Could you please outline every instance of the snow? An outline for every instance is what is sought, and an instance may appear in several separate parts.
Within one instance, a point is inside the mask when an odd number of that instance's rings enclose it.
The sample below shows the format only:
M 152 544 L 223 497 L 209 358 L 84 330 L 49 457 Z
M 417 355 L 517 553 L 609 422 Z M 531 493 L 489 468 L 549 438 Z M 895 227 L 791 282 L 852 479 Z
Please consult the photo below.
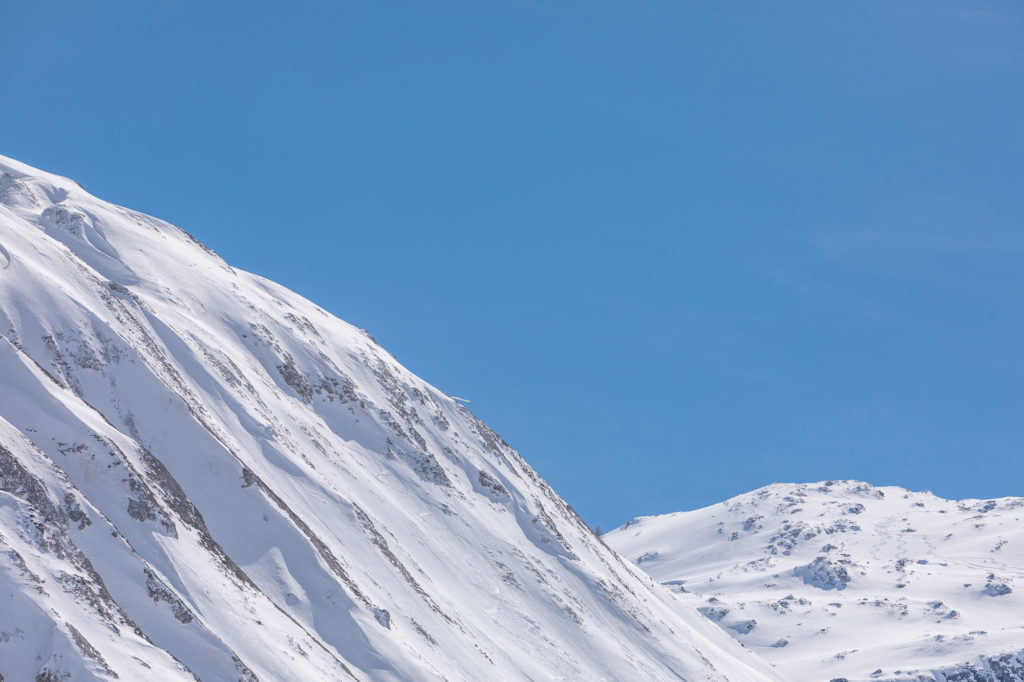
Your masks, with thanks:
M 687 603 L 608 549 L 522 458 L 463 405 L 414 376 L 362 331 L 273 282 L 233 268 L 182 230 L 157 219 L 101 201 L 72 182 L 0 156 L 0 675 L 6 680 L 43 679 L 370 680 L 614 679 L 782 680 L 767 662 L 746 650 Z
M 604 536 L 608 544 L 699 607 L 704 614 L 794 680 L 954 680 L 1024 680 L 1024 498 L 953 501 L 896 487 L 876 487 L 857 481 L 828 481 L 814 484 L 775 484 L 700 510 L 636 519 Z

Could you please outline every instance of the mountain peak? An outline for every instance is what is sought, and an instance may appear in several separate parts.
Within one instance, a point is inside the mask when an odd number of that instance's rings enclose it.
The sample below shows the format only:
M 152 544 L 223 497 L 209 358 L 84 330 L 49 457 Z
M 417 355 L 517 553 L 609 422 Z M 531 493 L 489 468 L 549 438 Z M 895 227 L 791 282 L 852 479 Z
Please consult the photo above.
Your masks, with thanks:
M 605 547 L 525 460 L 465 407 L 416 377 L 364 333 L 277 284 L 231 267 L 184 232 L 161 220 L 98 200 L 69 180 L 0 157 L 0 562 L 0 677 L 7 678 L 256 680 L 301 679 L 777 679 L 771 667 Z
M 859 481 L 827 481 L 805 484 L 773 484 L 703 509 L 640 519 L 604 535 L 606 542 L 696 607 L 740 641 L 778 665 L 781 671 L 795 680 L 897 680 L 990 679 L 972 674 L 986 667 L 1024 670 L 1024 630 L 1018 616 L 1024 609 L 1024 499 L 950 500 L 893 486 L 878 487 Z

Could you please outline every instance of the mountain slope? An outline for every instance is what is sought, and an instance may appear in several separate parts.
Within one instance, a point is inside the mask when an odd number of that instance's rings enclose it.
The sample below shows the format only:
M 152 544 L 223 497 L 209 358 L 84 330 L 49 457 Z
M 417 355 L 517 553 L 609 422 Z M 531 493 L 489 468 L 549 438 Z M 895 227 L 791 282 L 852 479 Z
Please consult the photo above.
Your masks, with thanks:
M 597 541 L 569 506 L 502 440 L 459 403 L 410 374 L 368 336 L 273 282 L 234 269 L 181 230 L 154 218 L 100 201 L 72 182 L 0 156 L 0 674 L 4 679 L 319 680 L 366 679 L 776 679 L 770 667 Z M 337 283 L 359 293 L 373 283 L 347 281 L 342 262 Z
M 952 501 L 895 487 L 878 488 L 854 480 L 811 484 L 769 486 L 701 510 L 637 519 L 605 535 L 607 543 L 650 573 L 655 579 L 689 596 L 703 613 L 796 680 L 994 680 L 1012 682 L 1024 680 L 1024 498 Z

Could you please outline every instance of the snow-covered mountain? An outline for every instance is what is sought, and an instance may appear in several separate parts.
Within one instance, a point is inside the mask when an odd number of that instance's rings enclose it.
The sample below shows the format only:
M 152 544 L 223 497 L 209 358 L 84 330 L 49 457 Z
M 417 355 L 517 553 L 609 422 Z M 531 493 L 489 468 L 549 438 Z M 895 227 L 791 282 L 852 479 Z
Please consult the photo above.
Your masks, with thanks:
M 746 645 L 777 664 L 779 670 L 794 680 L 920 680 L 1021 682 L 1024 678 L 1024 498 L 952 501 L 896 487 L 876 487 L 856 481 L 829 481 L 815 484 L 775 484 L 700 510 L 636 519 L 604 536 L 607 543 L 666 585 L 691 598 L 703 613 Z
M 279 285 L 233 268 L 178 227 L 92 197 L 75 183 L 0 156 L 0 680 L 286 680 L 399 679 L 748 680 L 781 679 L 769 665 L 598 541 L 574 512 L 512 448 L 460 404 L 412 375 L 367 335 Z M 340 259 L 337 286 L 363 292 L 374 285 L 348 279 Z

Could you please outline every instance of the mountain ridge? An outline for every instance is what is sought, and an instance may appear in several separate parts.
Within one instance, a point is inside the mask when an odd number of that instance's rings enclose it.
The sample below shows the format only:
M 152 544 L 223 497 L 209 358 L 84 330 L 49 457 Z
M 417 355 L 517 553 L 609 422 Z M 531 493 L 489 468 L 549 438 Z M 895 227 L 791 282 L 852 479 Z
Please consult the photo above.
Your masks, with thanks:
M 74 182 L 0 156 L 0 546 L 0 661 L 5 679 L 311 679 L 781 679 L 773 669 L 606 547 L 522 457 L 460 403 L 411 374 L 368 335 L 283 287 L 232 267 L 183 229 L 95 198 Z M 339 285 L 372 288 L 371 282 L 347 282 L 340 271 Z

